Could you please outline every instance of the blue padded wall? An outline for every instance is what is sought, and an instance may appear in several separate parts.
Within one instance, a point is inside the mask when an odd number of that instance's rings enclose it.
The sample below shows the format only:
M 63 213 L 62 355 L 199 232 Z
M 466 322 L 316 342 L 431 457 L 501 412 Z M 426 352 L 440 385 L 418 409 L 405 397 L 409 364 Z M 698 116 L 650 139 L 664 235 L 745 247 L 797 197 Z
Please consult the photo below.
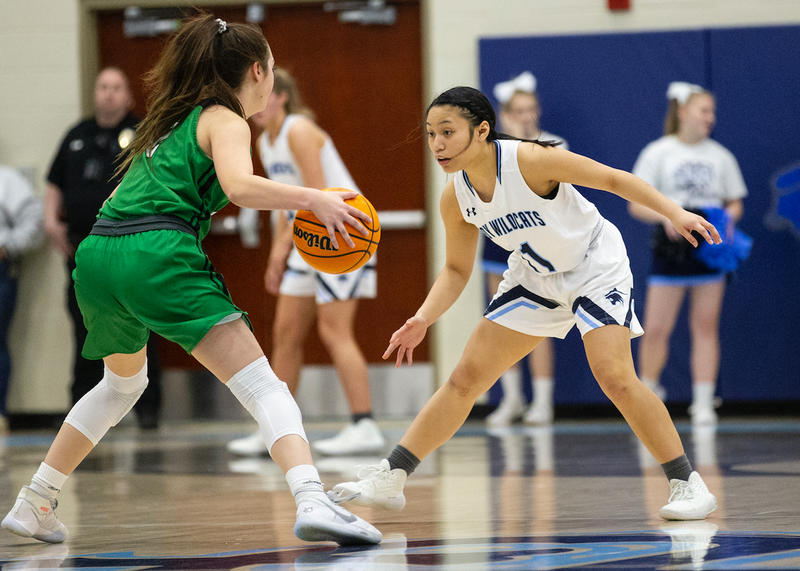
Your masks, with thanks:
M 631 170 L 642 147 L 662 134 L 667 84 L 681 79 L 708 87 L 717 97 L 718 125 L 712 136 L 732 151 L 738 159 L 749 191 L 741 228 L 755 239 L 752 255 L 735 274 L 726 293 L 722 318 L 722 360 L 717 393 L 726 401 L 800 400 L 800 265 L 800 233 L 792 231 L 790 222 L 774 217 L 775 177 L 800 163 L 800 26 L 485 39 L 480 40 L 480 86 L 493 102 L 492 87 L 529 69 L 536 77 L 543 111 L 542 127 L 568 140 L 571 150 L 617 168 Z M 634 294 L 640 320 L 643 314 L 649 263 L 649 226 L 629 218 L 625 201 L 603 191 L 580 189 L 618 227 L 625 238 L 635 280 Z M 579 335 L 574 329 L 565 341 L 556 341 L 556 404 L 587 404 L 608 402 L 593 379 L 585 358 L 571 358 L 584 353 Z M 671 342 L 671 356 L 662 378 L 670 401 L 690 401 L 689 345 L 685 306 Z M 632 342 L 635 356 L 638 342 Z

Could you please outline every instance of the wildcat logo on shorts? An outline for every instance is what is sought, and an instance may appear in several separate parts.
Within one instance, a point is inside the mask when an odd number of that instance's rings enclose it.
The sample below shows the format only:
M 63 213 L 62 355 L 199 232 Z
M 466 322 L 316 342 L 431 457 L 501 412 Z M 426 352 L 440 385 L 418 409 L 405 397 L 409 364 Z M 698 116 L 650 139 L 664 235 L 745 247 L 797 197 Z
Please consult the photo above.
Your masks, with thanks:
M 612 305 L 615 305 L 624 303 L 623 293 L 615 288 L 606 294 L 605 298 L 610 301 Z
M 322 236 L 306 231 L 294 226 L 294 234 L 306 242 L 310 248 L 315 248 L 328 251 L 335 251 L 331 244 L 330 236 Z

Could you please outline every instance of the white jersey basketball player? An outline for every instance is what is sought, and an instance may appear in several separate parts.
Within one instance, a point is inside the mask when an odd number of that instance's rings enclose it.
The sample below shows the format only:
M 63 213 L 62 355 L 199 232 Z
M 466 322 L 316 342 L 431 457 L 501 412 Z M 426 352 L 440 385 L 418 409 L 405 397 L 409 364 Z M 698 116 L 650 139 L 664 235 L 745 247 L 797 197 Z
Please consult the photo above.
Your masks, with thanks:
M 426 125 L 429 148 L 444 171 L 455 175 L 442 192 L 441 211 L 446 231 L 446 262 L 419 311 L 392 335 L 384 359 L 397 350 L 396 365 L 412 361 L 413 349 L 423 340 L 428 328 L 456 301 L 471 275 L 480 232 L 512 253 L 500 289 L 472 334 L 460 360 L 448 380 L 427 403 L 386 460 L 361 472 L 359 481 L 342 483 L 333 488 L 338 500 L 398 509 L 405 505 L 404 480 L 427 455 L 447 441 L 466 420 L 477 398 L 486 391 L 506 369 L 533 350 L 544 336 L 563 337 L 576 323 L 582 336 L 588 361 L 596 380 L 664 470 L 673 492 L 659 514 L 666 519 L 702 519 L 718 506 L 697 472 L 693 471 L 665 405 L 635 375 L 629 338 L 642 332 L 634 313 L 631 297 L 632 281 L 626 251 L 618 230 L 572 187 L 572 183 L 608 191 L 662 213 L 690 243 L 698 243 L 690 233 L 695 230 L 708 242 L 721 242 L 716 228 L 701 217 L 684 210 L 637 177 L 545 143 L 502 140 L 495 129 L 495 114 L 487 98 L 477 89 L 456 86 L 437 97 L 428 109 Z
M 297 250 L 293 248 L 287 261 L 287 265 L 280 284 L 280 294 L 303 296 L 315 295 L 318 304 L 339 300 L 375 298 L 377 292 L 376 273 L 376 254 L 360 269 L 346 274 L 330 275 L 315 270 L 304 261 Z M 304 185 L 302 170 L 290 148 L 289 133 L 298 122 L 310 120 L 302 114 L 291 114 L 286 117 L 276 137 L 272 141 L 266 131 L 260 135 L 258 142 L 260 159 L 270 179 L 288 184 Z M 359 190 L 330 138 L 326 135 L 319 154 L 325 188 L 341 188 L 351 190 Z M 282 224 L 278 216 L 283 216 L 289 224 L 293 223 L 296 211 L 273 212 L 273 224 Z

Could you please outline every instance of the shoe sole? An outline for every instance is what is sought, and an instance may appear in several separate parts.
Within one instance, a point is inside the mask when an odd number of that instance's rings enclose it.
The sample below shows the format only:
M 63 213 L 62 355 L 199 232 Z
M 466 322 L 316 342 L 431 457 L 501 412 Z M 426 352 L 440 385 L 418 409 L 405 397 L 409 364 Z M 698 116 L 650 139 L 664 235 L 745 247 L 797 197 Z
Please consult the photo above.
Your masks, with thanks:
M 32 532 L 23 526 L 14 519 L 10 517 L 6 517 L 0 524 L 0 527 L 16 535 L 27 538 L 33 537 L 35 532 Z
M 689 514 L 673 511 L 663 507 L 659 512 L 660 517 L 669 521 L 686 521 L 701 520 L 717 509 L 718 505 L 716 500 L 711 508 L 712 509 L 702 510 L 698 510 Z
M 65 541 L 68 535 L 63 532 L 48 532 L 46 534 L 36 533 L 42 529 L 38 527 L 37 532 L 32 532 L 13 519 L 7 518 L 0 523 L 0 527 L 18 536 L 26 538 L 31 538 L 48 543 L 61 543 Z
M 294 527 L 294 533 L 299 539 L 310 542 L 331 541 L 343 546 L 368 545 L 373 545 L 381 543 L 382 536 L 378 535 L 377 537 L 364 530 L 357 535 L 352 532 L 352 527 L 344 529 L 342 526 L 332 525 L 326 525 L 322 523 L 300 517 Z

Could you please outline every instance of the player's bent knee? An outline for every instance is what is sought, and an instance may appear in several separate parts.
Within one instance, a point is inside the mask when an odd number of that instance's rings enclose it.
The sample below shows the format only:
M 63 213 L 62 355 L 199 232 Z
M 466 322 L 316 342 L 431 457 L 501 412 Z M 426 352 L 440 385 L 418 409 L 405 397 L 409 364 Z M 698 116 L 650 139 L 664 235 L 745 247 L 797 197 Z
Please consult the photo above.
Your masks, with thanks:
M 477 372 L 467 365 L 459 363 L 447 381 L 447 386 L 462 398 L 476 400 L 489 387 L 483 387 L 488 383 L 483 383 Z
M 258 359 L 235 374 L 226 384 L 234 395 L 258 422 L 262 435 L 269 451 L 279 438 L 292 434 L 296 434 L 308 442 L 302 423 L 302 415 L 285 382 L 281 381 L 273 372 L 266 358 L 262 356 Z
M 115 374 L 106 367 L 103 379 L 74 405 L 67 416 L 64 422 L 74 427 L 96 445 L 110 428 L 117 425 L 122 418 L 127 414 L 138 400 L 148 385 L 147 370 L 147 363 L 137 374 L 130 377 L 122 377 Z

